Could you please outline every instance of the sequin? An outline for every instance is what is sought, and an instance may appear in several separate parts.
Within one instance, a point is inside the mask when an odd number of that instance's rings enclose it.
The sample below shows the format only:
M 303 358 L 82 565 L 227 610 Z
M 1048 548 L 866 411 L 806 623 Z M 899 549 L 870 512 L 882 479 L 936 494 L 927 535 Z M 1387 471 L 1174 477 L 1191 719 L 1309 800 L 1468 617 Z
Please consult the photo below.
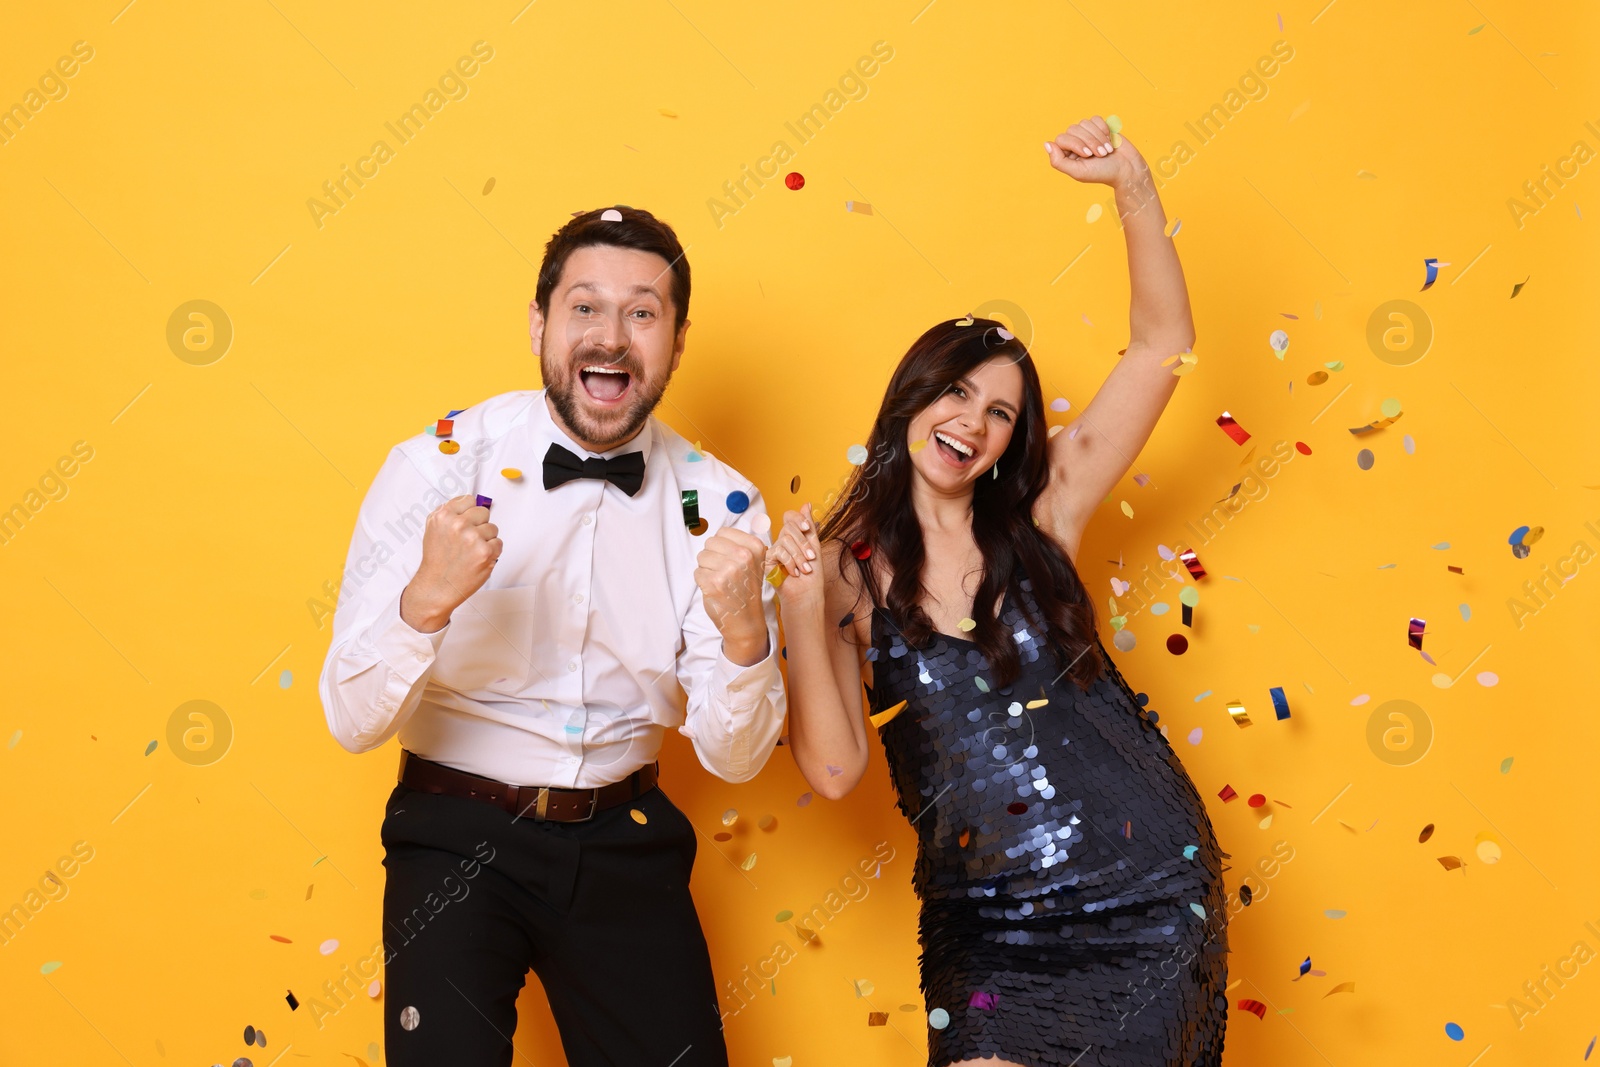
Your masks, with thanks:
M 994 671 L 974 642 L 936 633 L 925 648 L 909 648 L 884 608 L 872 616 L 873 713 L 906 700 L 908 706 L 880 728 L 900 808 L 919 837 L 913 882 L 920 899 L 921 988 L 930 1011 L 948 1012 L 948 1025 L 929 1029 L 929 1067 L 990 1056 L 1034 1067 L 1220 1063 L 1226 1013 L 1227 906 L 1219 845 L 1202 799 L 1149 712 L 1099 645 L 1106 666 L 1086 692 L 1059 673 L 1033 597 L 1019 580 L 1009 595 L 999 622 L 1017 641 L 1022 671 L 1010 687 L 993 686 Z

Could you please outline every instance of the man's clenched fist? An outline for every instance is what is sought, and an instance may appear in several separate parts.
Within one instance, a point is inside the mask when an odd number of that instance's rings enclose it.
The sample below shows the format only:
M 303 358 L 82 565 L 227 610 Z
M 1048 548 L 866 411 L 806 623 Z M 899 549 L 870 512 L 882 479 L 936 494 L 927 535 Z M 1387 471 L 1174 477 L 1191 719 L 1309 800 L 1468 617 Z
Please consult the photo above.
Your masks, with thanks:
M 756 535 L 726 526 L 711 536 L 698 556 L 695 580 L 702 593 L 707 615 L 723 636 L 724 652 L 732 662 L 748 667 L 768 655 L 768 637 L 763 606 L 763 561 L 768 548 Z
M 401 618 L 418 632 L 433 633 L 448 623 L 451 613 L 486 582 L 504 547 L 495 525 L 489 521 L 489 509 L 475 504 L 476 495 L 464 495 L 447 500 L 427 516 L 424 530 L 422 559 L 418 571 L 401 595 Z

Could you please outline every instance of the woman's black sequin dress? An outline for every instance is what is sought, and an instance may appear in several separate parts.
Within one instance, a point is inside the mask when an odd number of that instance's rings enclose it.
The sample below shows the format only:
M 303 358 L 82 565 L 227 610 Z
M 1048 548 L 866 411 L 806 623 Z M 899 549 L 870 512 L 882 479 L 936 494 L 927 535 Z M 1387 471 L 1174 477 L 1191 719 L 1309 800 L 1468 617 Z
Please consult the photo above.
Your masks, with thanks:
M 969 641 L 937 633 L 924 651 L 908 647 L 884 608 L 873 610 L 873 712 L 908 702 L 880 731 L 901 807 L 920 838 L 913 883 L 920 898 L 921 984 L 929 1011 L 944 1009 L 949 1025 L 929 1030 L 930 1067 L 988 1055 L 1029 1067 L 1116 1067 L 1220 1064 L 1226 1012 L 1226 900 L 1220 850 L 1202 800 L 1165 737 L 1110 660 L 1087 693 L 1062 676 L 1044 640 L 1030 583 L 1018 574 L 1026 610 L 1009 595 L 1001 619 L 1019 645 L 1022 672 L 1010 687 L 994 690 L 987 658 Z

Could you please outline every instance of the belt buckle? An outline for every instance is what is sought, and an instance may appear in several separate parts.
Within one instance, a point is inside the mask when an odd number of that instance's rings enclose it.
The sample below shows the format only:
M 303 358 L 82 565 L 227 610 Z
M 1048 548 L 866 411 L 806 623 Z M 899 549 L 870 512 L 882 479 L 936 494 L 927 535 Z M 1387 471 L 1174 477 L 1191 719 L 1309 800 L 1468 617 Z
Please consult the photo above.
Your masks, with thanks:
M 549 787 L 538 787 L 533 806 L 533 816 L 536 821 L 548 821 Z M 598 789 L 590 789 L 590 808 L 587 814 L 581 818 L 566 821 L 579 822 L 591 820 L 598 811 Z
M 599 788 L 590 789 L 591 796 L 591 800 L 589 812 L 581 819 L 573 820 L 574 821 L 588 821 L 592 819 L 598 810 L 598 800 Z

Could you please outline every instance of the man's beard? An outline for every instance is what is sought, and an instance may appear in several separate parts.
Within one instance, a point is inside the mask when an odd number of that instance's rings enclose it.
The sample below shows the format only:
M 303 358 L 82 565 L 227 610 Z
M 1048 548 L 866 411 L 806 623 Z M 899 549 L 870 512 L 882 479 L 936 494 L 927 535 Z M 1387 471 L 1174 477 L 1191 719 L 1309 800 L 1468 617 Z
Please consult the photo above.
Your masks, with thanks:
M 560 373 L 552 374 L 551 360 L 541 355 L 541 372 L 547 393 L 565 425 L 584 441 L 601 446 L 602 452 L 614 442 L 630 439 L 658 405 L 670 379 L 669 373 L 653 391 L 635 366 L 597 350 L 572 352 Z M 582 406 L 577 393 L 584 389 L 577 368 L 586 365 L 613 366 L 629 372 L 632 397 L 626 406 L 598 419 Z

